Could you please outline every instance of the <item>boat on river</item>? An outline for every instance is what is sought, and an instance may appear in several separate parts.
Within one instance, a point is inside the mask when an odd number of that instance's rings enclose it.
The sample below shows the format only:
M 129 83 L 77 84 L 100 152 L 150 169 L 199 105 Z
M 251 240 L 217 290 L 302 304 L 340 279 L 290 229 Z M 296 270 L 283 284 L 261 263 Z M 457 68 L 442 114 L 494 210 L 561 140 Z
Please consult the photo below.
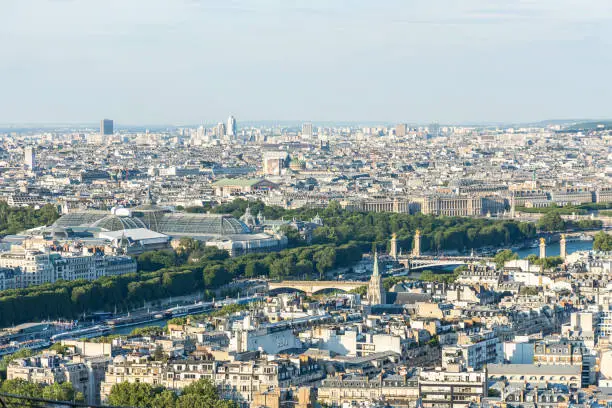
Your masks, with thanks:
M 86 338 L 86 339 L 98 337 L 110 334 L 112 329 L 107 325 L 96 325 L 92 326 L 83 328 L 64 332 L 54 335 L 50 337 L 51 342 L 57 342 L 62 340 L 73 339 L 77 339 Z

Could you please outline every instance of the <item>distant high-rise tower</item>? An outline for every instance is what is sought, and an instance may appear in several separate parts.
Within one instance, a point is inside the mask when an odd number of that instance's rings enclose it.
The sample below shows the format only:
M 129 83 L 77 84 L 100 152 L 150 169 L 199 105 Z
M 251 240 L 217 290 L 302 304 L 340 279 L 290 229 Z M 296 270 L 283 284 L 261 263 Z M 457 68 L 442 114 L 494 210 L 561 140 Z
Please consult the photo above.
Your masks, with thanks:
M 428 131 L 429 135 L 436 137 L 440 135 L 440 125 L 437 123 L 433 123 L 428 126 Z
M 396 127 L 396 136 L 399 137 L 405 137 L 407 134 L 407 124 L 397 124 Z
M 311 138 L 313 135 L 313 127 L 312 123 L 306 123 L 302 124 L 302 136 L 307 138 Z
M 367 298 L 370 305 L 375 305 L 386 304 L 386 295 L 384 289 L 382 278 L 379 272 L 378 257 L 375 251 L 374 258 L 373 271 L 368 287 Z
M 230 115 L 227 122 L 227 135 L 233 138 L 237 137 L 237 123 L 235 117 Z
M 29 146 L 25 148 L 24 153 L 24 163 L 26 167 L 30 170 L 34 170 L 36 166 L 35 157 L 35 151 L 33 147 Z
M 113 120 L 107 119 L 102 119 L 100 123 L 100 135 L 104 136 L 107 135 L 113 135 L 114 130 L 113 127 Z
M 218 123 L 218 124 L 215 130 L 216 132 L 216 136 L 221 139 L 225 137 L 226 135 L 226 127 L 224 123 Z

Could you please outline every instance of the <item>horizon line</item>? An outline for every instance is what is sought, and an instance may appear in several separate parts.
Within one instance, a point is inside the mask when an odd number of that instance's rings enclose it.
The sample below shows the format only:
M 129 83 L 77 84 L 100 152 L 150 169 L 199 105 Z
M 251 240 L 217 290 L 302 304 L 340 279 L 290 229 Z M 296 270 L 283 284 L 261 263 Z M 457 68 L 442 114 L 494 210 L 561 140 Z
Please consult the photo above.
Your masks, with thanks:
M 547 119 L 532 121 L 485 121 L 445 122 L 432 121 L 424 122 L 399 120 L 395 121 L 389 120 L 279 120 L 269 119 L 236 121 L 243 124 L 249 124 L 295 126 L 299 126 L 306 123 L 317 125 L 391 126 L 402 124 L 413 126 L 425 127 L 435 124 L 439 126 L 491 127 L 496 126 L 505 126 L 509 127 L 535 125 L 568 124 L 599 122 L 612 122 L 612 118 L 569 118 L 565 119 Z M 22 128 L 29 129 L 36 128 L 73 127 L 86 128 L 90 127 L 95 128 L 99 127 L 99 122 L 58 121 L 54 122 L 14 122 L 0 123 L 0 129 L 7 129 Z M 110 118 L 103 118 L 113 120 L 115 127 L 119 129 L 140 128 L 174 128 L 208 126 L 214 126 L 221 122 L 206 121 L 198 123 L 131 123 L 121 124 Z

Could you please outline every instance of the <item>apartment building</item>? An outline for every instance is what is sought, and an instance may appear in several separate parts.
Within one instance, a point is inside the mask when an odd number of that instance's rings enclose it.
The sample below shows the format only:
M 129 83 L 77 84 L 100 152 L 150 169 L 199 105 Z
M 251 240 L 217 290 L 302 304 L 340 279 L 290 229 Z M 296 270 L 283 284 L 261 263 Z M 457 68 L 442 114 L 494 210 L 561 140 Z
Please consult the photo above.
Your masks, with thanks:
M 246 361 L 219 361 L 206 358 L 201 360 L 188 359 L 182 360 L 173 360 L 167 363 L 153 360 L 148 356 L 136 355 L 117 356 L 107 368 L 106 377 L 100 387 L 102 401 L 106 400 L 114 384 L 124 382 L 139 382 L 179 390 L 200 379 L 208 379 L 216 384 L 223 399 L 233 400 L 247 406 L 257 394 L 273 388 L 285 388 L 320 380 L 324 375 L 322 370 L 314 360 L 304 357 L 297 359 L 278 359 L 270 361 L 266 359 L 258 359 Z
M 439 370 L 432 371 L 422 370 L 419 376 L 418 385 L 419 396 L 424 408 L 467 408 L 475 404 L 480 404 L 482 400 L 486 395 L 487 387 L 487 370 L 479 371 L 455 372 Z
M 480 369 L 489 363 L 494 363 L 497 359 L 497 345 L 499 342 L 499 338 L 495 336 L 491 330 L 487 332 L 469 335 L 464 333 L 459 333 L 457 345 L 451 346 L 444 346 L 442 349 L 442 367 L 450 370 L 454 367 L 464 367 L 472 369 Z
M 587 387 L 595 382 L 595 374 L 594 370 L 595 362 L 595 356 L 591 354 L 582 341 L 578 341 L 563 339 L 556 341 L 541 341 L 536 343 L 534 347 L 534 356 L 533 363 L 537 365 L 566 366 L 573 366 L 580 367 L 582 387 Z
M 400 336 L 378 333 L 359 333 L 354 330 L 342 330 L 332 327 L 318 327 L 312 330 L 312 338 L 318 344 L 318 348 L 322 350 L 327 350 L 340 355 L 344 355 L 352 357 L 365 357 L 377 353 L 389 351 L 402 355 L 408 348 L 408 341 L 403 341 Z
M 19 247 L 13 246 L 9 252 L 0 253 L 0 268 L 19 268 L 20 274 L 15 282 L 16 287 L 25 287 L 35 285 L 40 285 L 46 283 L 55 282 L 56 278 L 56 273 L 52 262 L 61 256 L 58 254 L 45 253 L 34 250 L 26 250 Z
M 7 380 L 21 379 L 30 382 L 50 385 L 56 383 L 70 382 L 74 390 L 83 394 L 87 401 L 91 401 L 96 392 L 97 386 L 90 384 L 89 369 L 85 363 L 68 360 L 64 359 L 53 352 L 45 352 L 42 354 L 28 358 L 18 359 L 11 362 L 7 368 Z
M 17 287 L 16 280 L 19 275 L 20 271 L 16 268 L 0 268 L 0 291 L 9 289 Z
M 137 264 L 135 260 L 127 256 L 112 256 L 99 253 L 87 253 L 86 251 L 62 253 L 54 252 L 44 252 L 32 249 L 26 249 L 14 245 L 9 252 L 0 253 L 0 268 L 9 268 L 16 271 L 14 277 L 7 279 L 8 274 L 4 274 L 4 279 L 0 278 L 0 289 L 3 284 L 5 289 L 53 283 L 59 280 L 69 281 L 82 279 L 87 280 L 93 280 L 105 276 L 111 276 L 137 272 Z
M 511 192 L 512 194 L 515 205 L 520 207 L 523 206 L 528 207 L 526 206 L 532 207 L 537 206 L 537 203 L 544 202 L 548 203 L 549 199 L 548 193 L 546 191 L 538 190 L 519 190 Z
M 333 406 L 343 406 L 343 404 L 364 404 L 371 401 L 378 401 L 383 400 L 395 407 L 405 407 L 414 406 L 418 398 L 418 378 L 414 376 L 393 374 L 385 375 L 382 374 L 371 377 L 366 375 L 346 374 L 339 374 L 325 379 L 318 388 L 318 400 L 323 403 Z
M 595 201 L 598 203 L 607 203 L 612 202 L 612 187 L 605 187 L 607 188 L 602 188 L 598 189 L 595 193 Z
M 571 189 L 555 190 L 551 192 L 551 201 L 560 206 L 569 205 L 578 205 L 586 203 L 593 203 L 593 192 L 589 190 L 576 188 L 575 189 Z

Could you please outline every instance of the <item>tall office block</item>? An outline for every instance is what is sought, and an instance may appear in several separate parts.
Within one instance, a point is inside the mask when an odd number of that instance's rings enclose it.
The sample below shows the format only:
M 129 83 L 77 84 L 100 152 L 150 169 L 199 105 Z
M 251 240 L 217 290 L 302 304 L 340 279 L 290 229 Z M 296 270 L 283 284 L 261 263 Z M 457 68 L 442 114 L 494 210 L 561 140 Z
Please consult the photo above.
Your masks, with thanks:
M 313 136 L 313 127 L 312 123 L 305 123 L 303 124 L 302 125 L 302 135 L 303 137 L 307 137 L 309 138 Z
M 396 136 L 399 137 L 405 137 L 407 134 L 407 124 L 397 124 L 396 127 Z
M 237 136 L 237 123 L 235 117 L 230 115 L 228 119 L 227 126 L 227 135 L 234 138 Z
M 114 130 L 113 127 L 113 120 L 107 119 L 102 119 L 100 123 L 100 135 L 113 135 Z
M 437 123 L 433 123 L 428 126 L 428 134 L 432 136 L 436 137 L 440 136 L 440 125 Z
M 35 152 L 33 147 L 29 146 L 25 148 L 24 153 L 24 163 L 26 167 L 30 170 L 34 170 L 36 166 L 35 157 Z
M 226 125 L 225 124 L 221 122 L 220 124 L 219 122 L 215 129 L 215 133 L 217 137 L 217 138 L 221 139 L 225 138 L 225 137 L 227 133 Z

